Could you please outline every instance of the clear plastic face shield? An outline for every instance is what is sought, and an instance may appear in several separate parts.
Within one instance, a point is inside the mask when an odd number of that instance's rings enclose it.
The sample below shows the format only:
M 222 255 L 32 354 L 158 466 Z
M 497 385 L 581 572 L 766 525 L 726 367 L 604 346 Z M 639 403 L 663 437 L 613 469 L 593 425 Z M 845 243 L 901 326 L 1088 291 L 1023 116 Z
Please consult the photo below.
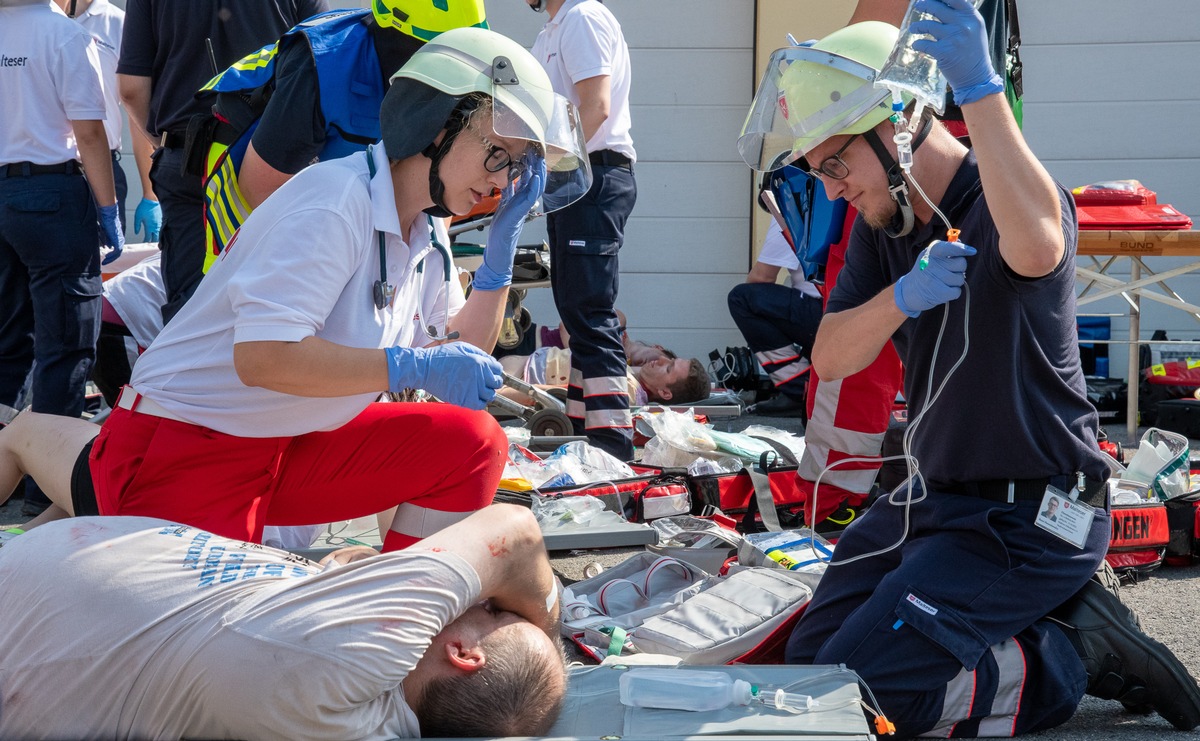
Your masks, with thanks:
M 875 107 L 887 102 L 889 91 L 873 87 L 878 72 L 871 67 L 833 53 L 807 47 L 789 47 L 773 51 L 738 140 L 738 149 L 747 165 L 758 171 L 776 170 L 799 159 L 828 138 L 841 133 Z
M 541 213 L 547 213 L 564 208 L 586 194 L 593 182 L 581 120 L 574 104 L 551 90 L 527 84 L 510 84 L 496 83 L 493 89 L 493 130 L 498 136 L 529 141 L 537 147 L 544 142 L 547 175 Z M 519 177 L 522 162 L 515 162 L 511 177 Z

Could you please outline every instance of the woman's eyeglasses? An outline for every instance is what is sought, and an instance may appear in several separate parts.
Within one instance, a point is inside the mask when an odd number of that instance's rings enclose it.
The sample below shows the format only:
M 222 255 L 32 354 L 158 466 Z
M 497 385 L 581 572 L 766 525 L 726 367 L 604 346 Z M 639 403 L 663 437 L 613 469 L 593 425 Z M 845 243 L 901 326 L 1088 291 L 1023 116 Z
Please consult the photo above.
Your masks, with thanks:
M 515 182 L 523 172 L 523 167 L 519 160 L 515 161 L 510 153 L 502 147 L 495 145 L 486 137 L 475 131 L 477 137 L 481 140 L 487 151 L 484 166 L 488 172 L 496 173 L 508 169 L 508 182 Z

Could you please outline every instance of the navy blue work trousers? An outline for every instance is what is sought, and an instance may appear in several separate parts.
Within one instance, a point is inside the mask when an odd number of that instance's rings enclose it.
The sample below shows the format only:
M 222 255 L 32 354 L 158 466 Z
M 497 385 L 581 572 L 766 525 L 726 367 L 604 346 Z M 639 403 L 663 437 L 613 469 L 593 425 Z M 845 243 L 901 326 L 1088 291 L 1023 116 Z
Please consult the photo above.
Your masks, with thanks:
M 633 458 L 632 431 L 626 382 L 626 361 L 615 308 L 619 284 L 619 251 L 622 245 L 625 226 L 636 200 L 636 182 L 631 168 L 593 165 L 593 186 L 580 200 L 546 217 L 552 264 L 552 290 L 558 313 L 570 336 L 572 372 L 568 390 L 568 412 L 576 435 L 586 435 L 591 444 L 627 462 Z
M 904 537 L 905 509 L 882 498 L 844 532 L 835 549 L 834 563 L 890 547 L 903 537 L 903 544 L 886 553 L 828 569 L 787 646 L 786 661 L 803 664 L 845 664 L 864 678 L 902 738 L 925 734 L 943 737 L 1009 736 L 1056 726 L 1070 718 L 1084 692 L 1087 674 L 1064 632 L 1043 617 L 1071 597 L 1094 573 L 1105 553 L 1110 534 L 1110 516 L 1100 509 L 1082 550 L 1034 525 L 1040 502 L 996 503 L 973 497 L 936 491 L 911 506 L 909 530 Z
M 774 283 L 744 283 L 736 286 L 729 292 L 727 301 L 730 314 L 749 346 L 772 379 L 778 390 L 797 398 L 804 398 L 808 375 L 797 376 L 787 372 L 787 368 L 794 368 L 797 355 L 808 360 L 823 313 L 823 303 L 820 298 L 809 296 L 791 287 Z
M 93 364 L 100 323 L 101 291 L 99 240 L 96 205 L 83 174 L 10 174 L 7 167 L 0 167 L 0 403 L 13 406 L 36 359 L 36 371 L 32 377 L 33 411 L 76 417 L 83 412 L 85 385 Z
M 203 276 L 205 245 L 203 185 L 200 177 L 182 173 L 184 149 L 167 147 L 155 150 L 150 177 L 160 204 L 163 218 L 159 241 L 163 279 L 168 301 L 162 309 L 164 323 L 170 320 L 191 297 Z

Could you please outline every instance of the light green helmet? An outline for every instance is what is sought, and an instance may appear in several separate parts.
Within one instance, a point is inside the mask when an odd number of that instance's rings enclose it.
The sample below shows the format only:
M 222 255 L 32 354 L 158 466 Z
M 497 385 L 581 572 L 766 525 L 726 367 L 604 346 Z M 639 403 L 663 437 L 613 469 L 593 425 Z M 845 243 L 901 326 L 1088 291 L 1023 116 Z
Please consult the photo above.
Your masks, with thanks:
M 381 107 L 381 132 L 389 158 L 398 159 L 425 152 L 444 127 L 450 134 L 442 143 L 447 148 L 464 124 L 461 104 L 473 94 L 487 95 L 493 100 L 492 129 L 498 136 L 528 140 L 546 156 L 548 174 L 543 202 L 545 212 L 557 209 L 582 196 L 590 188 L 591 174 L 582 127 L 575 105 L 554 92 L 545 70 L 524 47 L 501 34 L 474 26 L 447 30 L 416 51 L 406 64 L 395 73 Z
M 892 115 L 889 90 L 875 86 L 876 79 L 899 36 L 897 27 L 878 21 L 866 21 L 837 30 L 811 46 L 796 46 L 778 50 L 772 54 L 739 139 L 739 148 L 745 161 L 756 170 L 773 170 L 795 161 L 832 136 L 865 133 Z

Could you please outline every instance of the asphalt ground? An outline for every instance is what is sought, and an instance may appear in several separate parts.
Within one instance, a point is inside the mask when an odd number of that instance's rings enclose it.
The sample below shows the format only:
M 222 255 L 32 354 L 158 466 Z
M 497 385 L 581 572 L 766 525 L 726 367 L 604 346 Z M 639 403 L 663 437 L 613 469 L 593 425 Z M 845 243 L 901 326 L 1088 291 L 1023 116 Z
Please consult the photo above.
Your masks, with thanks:
M 1122 597 L 1138 614 L 1146 633 L 1170 647 L 1192 674 L 1200 678 L 1200 642 L 1195 633 L 1200 627 L 1200 566 L 1181 568 L 1164 566 L 1133 585 L 1123 586 Z M 1118 702 L 1085 697 L 1074 717 L 1061 727 L 1023 737 L 1048 741 L 1162 741 L 1166 739 L 1200 739 L 1200 730 L 1181 733 L 1156 715 L 1140 716 L 1127 713 Z M 606 567 L 619 563 L 636 549 L 625 548 L 582 551 L 556 551 L 551 554 L 556 571 L 570 579 L 582 579 L 585 566 L 596 563 Z M 756 423 L 802 434 L 803 426 L 799 419 L 744 415 L 730 420 L 714 419 L 716 429 L 736 432 Z M 21 500 L 11 500 L 0 508 L 0 528 L 19 524 L 29 519 L 21 515 Z M 1126 435 L 1124 425 L 1113 425 L 1106 428 L 1111 439 L 1133 449 L 1144 428 L 1131 439 Z M 1200 442 L 1192 441 L 1192 450 L 1200 452 Z

